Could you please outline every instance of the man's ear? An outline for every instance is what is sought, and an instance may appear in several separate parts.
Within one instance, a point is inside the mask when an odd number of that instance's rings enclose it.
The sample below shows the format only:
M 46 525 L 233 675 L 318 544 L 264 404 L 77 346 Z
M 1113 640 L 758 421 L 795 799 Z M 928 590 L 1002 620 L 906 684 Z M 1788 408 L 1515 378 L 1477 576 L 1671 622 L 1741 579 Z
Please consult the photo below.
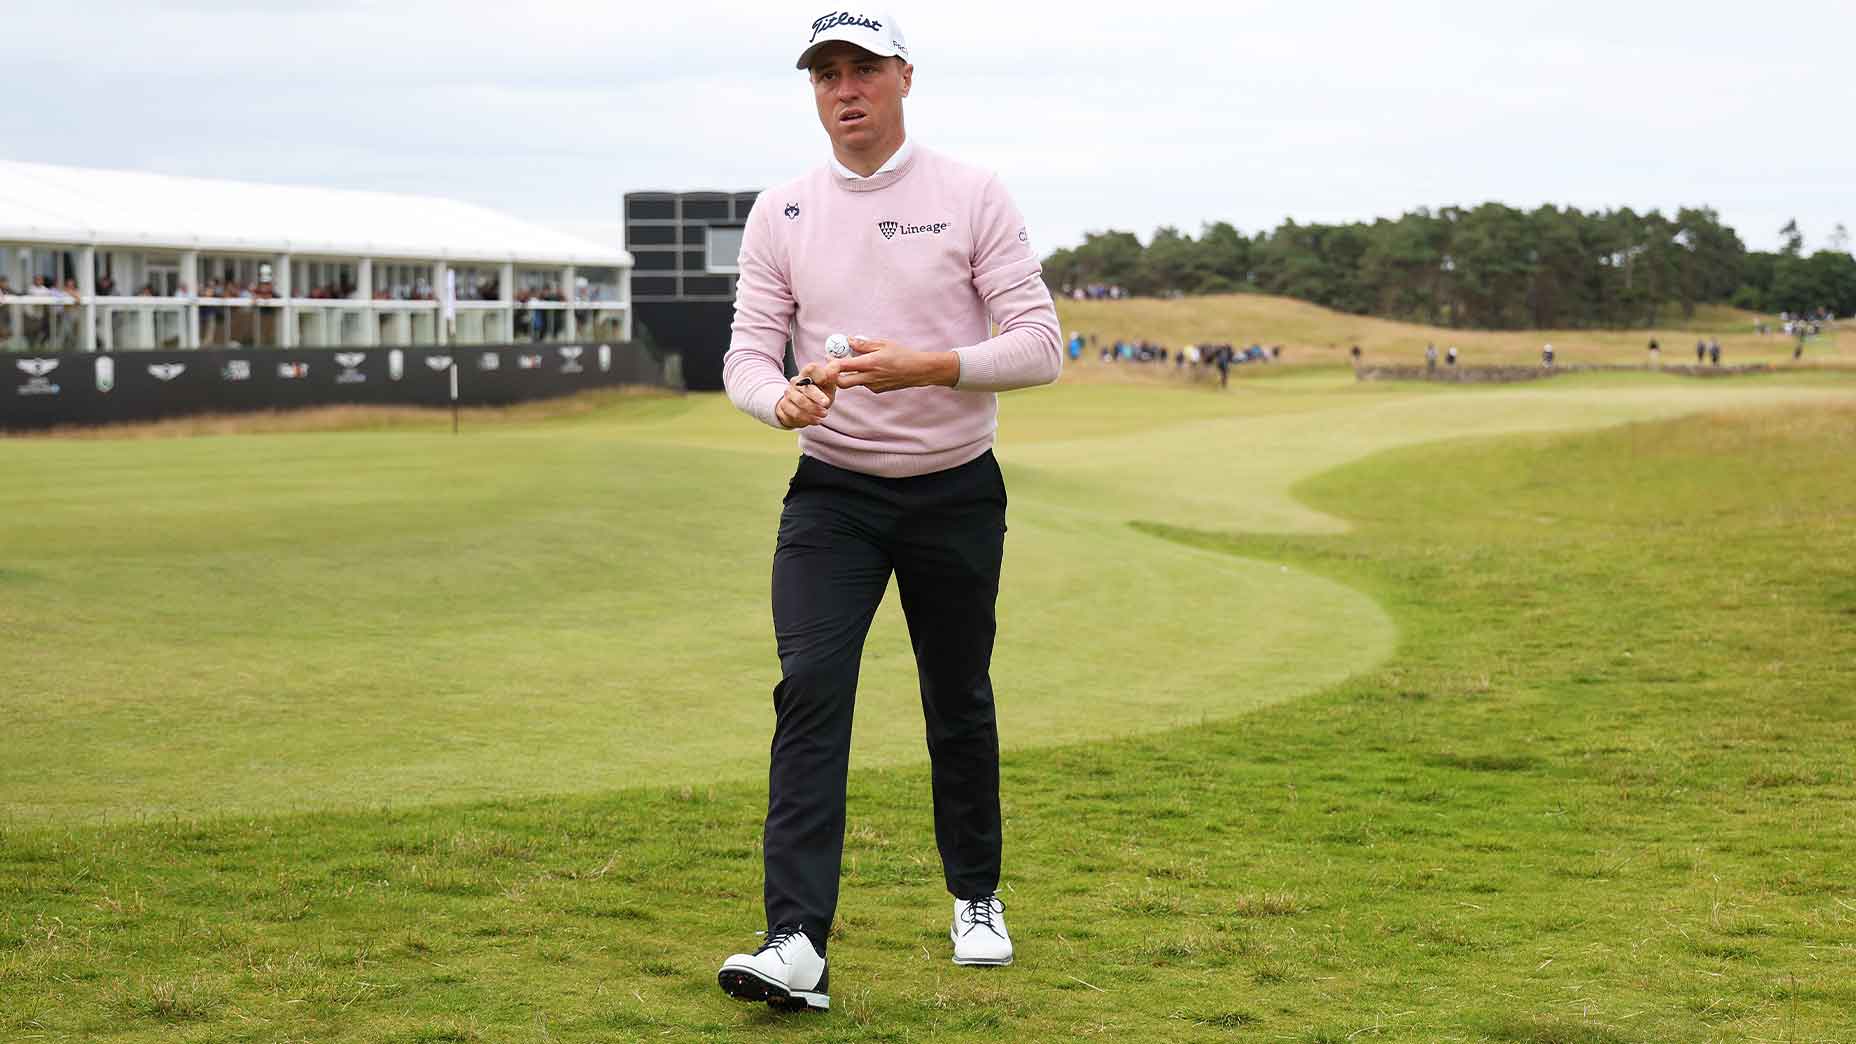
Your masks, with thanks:
M 903 62 L 901 66 L 901 97 L 907 97 L 912 83 L 913 65 L 908 63 Z

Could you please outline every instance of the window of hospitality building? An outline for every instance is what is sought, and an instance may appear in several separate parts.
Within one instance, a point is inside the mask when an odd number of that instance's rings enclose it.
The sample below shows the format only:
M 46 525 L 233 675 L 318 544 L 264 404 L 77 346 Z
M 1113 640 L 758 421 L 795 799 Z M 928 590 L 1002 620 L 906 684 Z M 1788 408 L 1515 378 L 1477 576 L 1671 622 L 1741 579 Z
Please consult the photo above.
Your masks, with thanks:
M 372 268 L 373 298 L 381 300 L 421 301 L 437 299 L 431 283 L 433 265 L 398 261 L 376 261 Z
M 463 264 L 452 266 L 451 271 L 455 274 L 456 300 L 464 301 L 497 300 L 500 294 L 499 272 L 496 268 Z
M 357 266 L 353 261 L 330 260 L 299 260 L 293 263 L 292 296 L 299 299 L 328 299 L 337 300 L 351 298 L 358 289 Z
M 576 301 L 614 304 L 619 303 L 622 298 L 621 270 L 609 267 L 588 267 L 577 269 Z
M 709 226 L 706 230 L 706 271 L 715 274 L 736 274 L 740 271 L 738 261 L 744 229 L 738 226 Z

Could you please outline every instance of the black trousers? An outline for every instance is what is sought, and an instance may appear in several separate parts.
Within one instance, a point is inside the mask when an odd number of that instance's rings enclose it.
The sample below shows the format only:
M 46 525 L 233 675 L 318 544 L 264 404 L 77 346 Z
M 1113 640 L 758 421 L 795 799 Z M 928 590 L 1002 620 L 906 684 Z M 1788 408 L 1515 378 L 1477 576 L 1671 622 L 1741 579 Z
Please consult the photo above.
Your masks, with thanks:
M 861 654 L 869 625 L 894 573 L 916 660 L 931 764 L 935 831 L 947 888 L 958 898 L 976 898 L 997 888 L 1001 855 L 998 739 L 989 667 L 996 629 L 995 609 L 1005 530 L 1006 493 L 998 466 L 990 450 L 967 464 L 927 475 L 896 479 L 861 474 L 803 456 L 784 502 L 772 572 L 773 613 L 782 677 L 773 694 L 776 715 L 764 836 L 765 902 L 768 927 L 798 923 L 823 954 L 838 900 L 845 817 L 846 778 Z

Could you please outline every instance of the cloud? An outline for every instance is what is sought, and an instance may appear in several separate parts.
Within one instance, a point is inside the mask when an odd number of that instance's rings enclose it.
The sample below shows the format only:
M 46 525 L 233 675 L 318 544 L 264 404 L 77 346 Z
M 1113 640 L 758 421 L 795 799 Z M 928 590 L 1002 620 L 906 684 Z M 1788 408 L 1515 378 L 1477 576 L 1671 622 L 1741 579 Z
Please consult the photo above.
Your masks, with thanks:
M 1227 219 L 1247 231 L 1297 220 L 1360 220 L 1449 203 L 1654 208 L 1714 204 L 1752 246 L 1770 247 L 1793 214 L 1818 241 L 1847 214 L 1856 150 L 1835 128 L 1856 99 L 1851 80 L 1798 44 L 1797 31 L 1848 22 L 1837 4 L 1781 1 L 1760 8 L 1758 28 L 1659 8 L 1571 1 L 1553 4 L 1177 4 L 1105 12 L 1090 5 L 955 3 L 900 8 L 918 71 L 908 113 L 913 138 L 1000 171 L 1046 247 L 1076 242 L 1086 229 L 1180 227 Z M 20 159 L 451 195 L 549 223 L 615 222 L 626 190 L 764 187 L 822 161 L 827 147 L 802 76 L 790 68 L 816 10 L 702 1 L 672 5 L 419 3 L 377 4 L 90 3 L 81 19 L 44 4 L 9 13 L 0 59 L 15 84 L 56 85 L 10 107 L 4 154 Z

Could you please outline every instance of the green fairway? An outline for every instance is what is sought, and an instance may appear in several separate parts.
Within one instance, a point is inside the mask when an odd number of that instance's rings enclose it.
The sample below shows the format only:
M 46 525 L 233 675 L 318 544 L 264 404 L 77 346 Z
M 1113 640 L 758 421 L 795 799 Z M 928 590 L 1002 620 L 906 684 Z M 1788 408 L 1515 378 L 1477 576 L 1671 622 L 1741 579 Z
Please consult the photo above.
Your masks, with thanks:
M 766 579 L 781 487 L 794 462 L 790 437 L 763 430 L 710 398 L 622 403 L 607 421 L 450 435 L 349 433 L 157 441 L 0 444 L 11 509 L 0 524 L 0 621 L 15 652 L 0 668 L 12 755 L 0 763 L 0 812 L 23 820 L 58 820 L 387 805 L 608 789 L 670 779 L 707 783 L 763 773 L 776 677 Z M 1007 745 L 1062 743 L 1197 722 L 1304 694 L 1368 666 L 1391 651 L 1393 627 L 1372 601 L 1335 581 L 1130 535 L 1112 482 L 1041 501 L 1043 468 L 1027 468 L 1012 512 L 998 677 Z M 871 638 L 855 744 L 862 765 L 925 759 L 913 663 L 893 598 Z M 1191 622 L 1209 616 L 1242 628 L 1242 639 L 1206 649 Z
M 832 1015 L 781 1019 L 720 996 L 712 970 L 759 925 L 759 822 L 774 679 L 766 573 L 792 438 L 756 427 L 716 397 L 626 400 L 571 418 L 476 427 L 139 441 L 0 441 L 0 748 L 0 1039 L 440 1041 L 702 1039 L 1448 1039 L 1525 1042 L 1856 1039 L 1856 466 L 1856 382 L 1835 374 L 1706 382 L 1617 374 L 1522 387 L 1397 387 L 1314 371 L 1211 388 L 1064 386 L 1004 398 L 1000 454 L 1012 495 L 997 670 L 1006 758 L 1007 901 L 1021 962 L 989 975 L 949 967 L 912 665 L 898 611 L 884 607 L 865 659 Z
M 471 433 L 331 433 L 127 442 L 0 443 L 10 509 L 0 523 L 0 620 L 16 653 L 0 666 L 0 693 L 17 753 L 0 763 L 0 813 L 31 821 L 387 805 L 608 789 L 670 778 L 707 784 L 763 771 L 774 669 L 765 577 L 780 488 L 792 465 L 791 437 L 758 428 L 713 397 L 624 401 L 597 417 Z M 1490 389 L 1444 399 L 1427 390 L 1379 391 L 1315 375 L 1245 385 L 1235 396 L 1110 387 L 1065 388 L 1011 399 L 1003 452 L 1014 496 L 997 673 L 1007 745 L 1063 743 L 1198 722 L 1314 691 L 1368 667 L 1391 651 L 1393 629 L 1380 608 L 1350 588 L 1303 571 L 1190 551 L 1126 531 L 1130 519 L 1238 531 L 1333 532 L 1343 524 L 1289 496 L 1294 482 L 1379 448 L 1447 436 L 1585 426 L 1735 403 L 1800 402 L 1839 396 L 1846 385 L 1749 384 L 1727 388 L 1642 380 L 1588 382 L 1581 392 Z M 893 599 L 871 639 L 855 749 L 863 766 L 924 758 L 912 662 Z M 1205 643 L 1206 626 L 1228 630 L 1233 640 Z

